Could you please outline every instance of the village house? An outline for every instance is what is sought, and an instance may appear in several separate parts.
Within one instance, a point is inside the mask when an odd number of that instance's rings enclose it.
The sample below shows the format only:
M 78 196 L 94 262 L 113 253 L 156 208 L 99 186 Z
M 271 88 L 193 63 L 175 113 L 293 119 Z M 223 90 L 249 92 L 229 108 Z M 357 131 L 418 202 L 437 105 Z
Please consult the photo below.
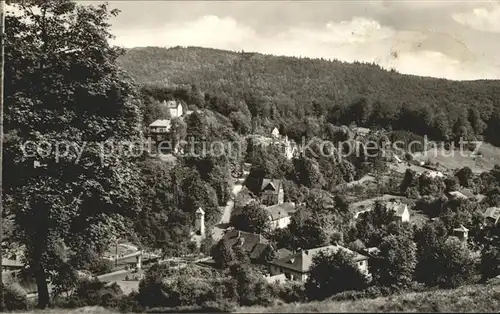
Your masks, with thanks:
M 452 191 L 448 193 L 448 196 L 452 198 L 459 199 L 474 199 L 475 197 L 475 195 L 468 189 L 459 189 L 461 190 Z
M 280 134 L 278 128 L 275 127 L 272 131 L 271 134 L 272 137 L 275 138 L 279 138 L 280 136 Z
M 339 250 L 343 250 L 354 255 L 354 260 L 358 268 L 362 274 L 369 276 L 368 267 L 368 259 L 370 258 L 338 245 L 327 246 L 308 250 L 303 250 L 285 257 L 274 260 L 269 263 L 271 276 L 276 276 L 282 274 L 289 280 L 302 281 L 306 281 L 308 277 L 308 273 L 312 265 L 313 258 L 320 252 L 328 252 L 335 253 Z
M 355 135 L 358 136 L 363 137 L 369 134 L 372 131 L 368 128 L 360 127 L 355 127 L 352 129 Z
M 242 231 L 234 229 L 229 231 L 223 236 L 222 241 L 226 241 L 227 244 L 232 247 L 239 246 L 247 253 L 252 261 L 261 260 L 263 259 L 264 255 L 270 249 L 274 250 L 272 246 L 268 240 L 261 235 Z
M 284 201 L 284 192 L 282 184 L 282 180 L 274 179 L 264 178 L 261 186 L 260 193 L 261 203 L 264 205 L 269 206 L 282 204 Z
M 498 207 L 491 207 L 487 209 L 486 210 L 483 215 L 485 219 L 485 223 L 489 224 L 496 225 L 500 222 L 500 208 Z
M 272 230 L 285 228 L 290 224 L 292 215 L 295 211 L 295 204 L 290 202 L 270 206 L 263 208 L 268 212 L 270 221 L 271 228 Z
M 453 233 L 456 237 L 465 242 L 468 238 L 468 234 L 469 230 L 462 225 L 459 226 L 461 227 L 455 228 L 453 229 Z
M 23 269 L 25 266 L 20 260 L 16 259 L 14 259 L 2 258 L 2 272 L 5 271 L 13 271 Z
M 174 100 L 169 100 L 171 101 L 165 101 L 164 100 L 163 105 L 167 107 L 169 111 L 171 119 L 179 118 L 179 117 L 183 116 L 183 108 L 180 102 L 178 102 Z
M 443 179 L 444 175 L 442 172 L 439 171 L 430 170 L 423 172 L 422 175 L 429 177 L 433 179 L 438 177 Z
M 396 200 L 391 200 L 389 201 L 384 203 L 384 204 L 388 210 L 390 210 L 394 211 L 396 221 L 406 222 L 410 222 L 410 213 L 408 207 L 408 205 Z M 354 219 L 358 219 L 361 214 L 368 212 L 373 210 L 373 205 L 370 205 L 366 207 L 361 207 L 357 209 L 357 210 L 354 214 Z
M 285 136 L 284 143 L 283 141 L 284 149 L 284 154 L 287 159 L 290 160 L 294 157 L 295 157 L 298 151 L 296 144 L 293 142 L 289 141 L 288 136 Z
M 166 119 L 168 120 L 157 120 L 150 124 L 149 126 L 149 130 L 152 135 L 164 135 L 169 133 L 171 128 L 171 120 Z
M 387 208 L 390 210 L 394 211 L 396 219 L 399 221 L 404 222 L 409 222 L 410 220 L 410 214 L 408 209 L 408 205 L 400 202 L 388 202 L 390 203 L 386 203 Z

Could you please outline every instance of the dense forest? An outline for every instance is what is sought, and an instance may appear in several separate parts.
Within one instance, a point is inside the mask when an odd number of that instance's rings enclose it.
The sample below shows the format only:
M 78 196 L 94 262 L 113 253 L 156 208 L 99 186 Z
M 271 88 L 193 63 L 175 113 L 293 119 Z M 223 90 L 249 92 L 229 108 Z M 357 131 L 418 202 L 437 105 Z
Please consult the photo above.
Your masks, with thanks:
M 485 139 L 495 144 L 500 143 L 496 136 L 500 126 L 500 81 L 454 81 L 400 74 L 395 71 L 387 71 L 374 64 L 341 62 L 316 59 L 272 56 L 255 53 L 235 52 L 193 47 L 184 48 L 178 47 L 168 49 L 148 47 L 131 49 L 119 59 L 119 63 L 137 83 L 156 86 L 174 86 L 186 92 L 190 102 L 216 111 L 243 125 L 239 130 L 258 133 L 278 124 L 281 131 L 293 138 L 317 136 L 328 136 L 328 131 L 334 125 L 355 123 L 359 126 L 409 131 L 421 135 L 426 135 L 435 140 Z

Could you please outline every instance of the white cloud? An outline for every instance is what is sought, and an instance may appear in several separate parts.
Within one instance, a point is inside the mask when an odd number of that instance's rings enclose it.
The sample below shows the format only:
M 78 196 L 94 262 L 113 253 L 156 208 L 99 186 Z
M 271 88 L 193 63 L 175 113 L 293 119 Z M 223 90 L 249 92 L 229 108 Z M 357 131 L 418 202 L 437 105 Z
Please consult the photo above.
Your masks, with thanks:
M 500 33 L 500 6 L 496 6 L 490 10 L 483 8 L 476 8 L 469 12 L 463 13 L 456 13 L 452 15 L 453 19 L 459 23 L 479 31 Z
M 169 23 L 157 29 L 115 30 L 116 38 L 115 43 L 126 47 L 143 46 L 198 46 L 234 50 L 241 50 L 280 55 L 335 59 L 351 62 L 356 61 L 375 62 L 386 68 L 393 68 L 403 73 L 463 80 L 464 79 L 500 78 L 500 67 L 498 59 L 478 58 L 473 55 L 458 59 L 453 55 L 447 55 L 446 49 L 439 49 L 443 42 L 421 45 L 434 35 L 428 32 L 412 31 L 397 31 L 374 20 L 362 17 L 355 17 L 350 20 L 339 22 L 329 22 L 321 27 L 291 27 L 284 31 L 276 33 L 260 34 L 252 28 L 229 17 L 222 18 L 210 15 L 186 23 Z M 458 49 L 452 47 L 452 51 Z

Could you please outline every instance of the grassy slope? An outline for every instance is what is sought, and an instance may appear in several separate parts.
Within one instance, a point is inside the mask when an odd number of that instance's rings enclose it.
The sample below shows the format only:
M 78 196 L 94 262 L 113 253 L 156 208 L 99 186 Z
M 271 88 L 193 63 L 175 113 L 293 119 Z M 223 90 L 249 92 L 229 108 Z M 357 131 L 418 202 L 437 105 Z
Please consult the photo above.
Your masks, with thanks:
M 240 308 L 237 312 L 256 313 L 271 313 L 328 312 L 477 312 L 498 312 L 500 309 L 500 282 L 484 285 L 465 286 L 454 290 L 442 290 L 420 293 L 410 293 L 389 297 L 366 300 L 336 302 L 332 301 L 314 302 L 303 304 L 291 304 L 267 308 L 259 307 L 250 307 Z
M 313 302 L 300 304 L 288 304 L 271 307 L 242 307 L 237 309 L 235 313 L 290 313 L 313 312 L 430 312 L 498 312 L 500 309 L 500 279 L 485 285 L 477 285 L 465 286 L 452 290 L 441 290 L 419 293 L 409 293 L 374 299 L 368 299 L 352 301 L 344 301 L 340 302 L 334 301 Z M 28 314 L 43 314 L 47 313 L 64 314 L 96 313 L 101 314 L 119 313 L 117 311 L 105 309 L 100 307 L 85 307 L 72 310 L 57 309 L 53 310 L 22 312 Z M 190 312 L 187 308 L 181 312 Z

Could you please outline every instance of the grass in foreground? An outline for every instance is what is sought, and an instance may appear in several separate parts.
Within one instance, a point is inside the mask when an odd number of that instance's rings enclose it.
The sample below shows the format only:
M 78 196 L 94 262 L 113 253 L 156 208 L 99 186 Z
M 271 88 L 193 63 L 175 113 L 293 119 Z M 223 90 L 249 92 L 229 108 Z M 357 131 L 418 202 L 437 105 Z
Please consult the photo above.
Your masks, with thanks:
M 466 286 L 451 290 L 438 290 L 429 292 L 417 293 L 409 293 L 380 298 L 338 302 L 334 301 L 327 301 L 296 304 L 289 304 L 267 308 L 263 307 L 247 307 L 241 308 L 237 311 L 243 313 L 279 313 L 322 312 L 496 312 L 500 311 L 500 282 L 484 285 L 478 285 Z

